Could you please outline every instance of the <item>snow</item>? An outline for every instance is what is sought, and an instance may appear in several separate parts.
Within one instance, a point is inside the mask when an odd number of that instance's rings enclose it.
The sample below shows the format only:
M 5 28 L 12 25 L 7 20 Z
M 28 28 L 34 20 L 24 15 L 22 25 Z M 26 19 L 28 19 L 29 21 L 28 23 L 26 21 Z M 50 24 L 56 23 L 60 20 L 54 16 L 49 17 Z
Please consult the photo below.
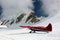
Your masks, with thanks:
M 0 20 L 0 26 L 2 22 Z
M 0 25 L 0 29 L 4 28 L 8 28 L 7 27 L 6 25 Z
M 49 18 L 43 22 L 39 23 L 33 26 L 40 26 L 40 25 L 46 26 L 50 23 L 52 24 L 52 28 L 53 29 L 52 32 L 46 33 L 45 32 L 33 33 L 30 34 L 30 33 L 28 33 L 30 31 L 29 29 L 22 29 L 21 27 L 20 29 L 9 29 L 9 26 L 3 26 L 4 29 L 0 29 L 0 40 L 60 40 L 60 12 L 59 12 L 60 11 L 60 0 L 43 0 L 43 3 L 44 3 L 44 8 L 45 8 L 45 10 L 48 13 L 52 15 L 55 15 L 50 18 Z M 18 16 L 19 15 L 19 12 L 21 12 L 21 11 L 26 13 L 31 12 L 31 10 L 27 8 L 30 5 L 31 7 L 33 7 L 30 0 L 26 0 L 26 2 L 24 2 L 25 0 L 22 0 L 23 1 L 23 3 L 21 2 L 22 4 L 24 4 L 22 5 L 23 7 L 20 6 L 21 4 L 19 5 L 20 2 L 21 0 L 20 1 L 18 0 L 18 6 L 16 2 L 16 0 L 0 0 L 1 3 L 1 2 L 4 9 L 4 12 L 3 12 L 4 18 L 7 18 L 7 19 L 12 18 L 11 16 L 11 13 L 14 19 L 16 18 L 15 16 Z M 23 25 L 23 24 L 26 25 L 26 24 L 23 23 L 23 20 L 22 21 L 21 23 L 18 24 L 14 24 L 11 26 L 11 28 L 14 27 L 16 28 L 17 27 L 17 25 Z M 7 16 L 9 12 L 9 17 Z M 25 20 L 25 17 L 23 19 Z M 25 5 L 24 7 L 23 5 Z M 19 9 L 20 11 L 18 11 Z M 14 13 L 13 15 L 12 13 Z M 18 13 L 17 15 L 16 13 Z M 5 29 L 4 27 L 6 27 Z M 12 2 L 10 3 L 10 2 Z M 30 3 L 28 4 L 28 3 Z M 18 7 L 16 8 L 16 7 Z M 20 8 L 21 7 L 21 9 Z M 12 9 L 12 8 L 14 8 Z M 28 10 L 26 11 L 26 10 Z M 5 13 L 7 13 L 5 14 Z M 16 4 L 16 5 L 15 5 Z M 25 4 L 26 4 L 26 5 Z M 11 6 L 12 5 L 12 6 Z M 23 9 L 22 8 L 23 8 Z M 27 9 L 26 9 L 27 8 Z M 22 10 L 21 10 L 22 9 Z M 22 11 L 23 10 L 23 11 Z M 14 14 L 15 14 L 15 15 Z M 27 16 L 27 15 L 26 15 Z M 28 25 L 28 24 L 27 24 Z M 1 26 L 2 27 L 2 26 Z M 16 27 L 15 27 L 16 26 Z M 8 27 L 8 28 L 7 28 Z
M 31 31 L 28 29 L 6 29 L 2 30 L 1 28 L 0 33 L 0 39 L 3 40 L 60 40 L 60 26 L 59 28 L 60 24 L 60 18 L 59 20 L 60 16 L 59 14 L 60 14 L 59 12 L 58 14 L 44 22 L 40 24 L 37 24 L 37 26 L 40 25 L 45 25 L 49 23 L 51 23 L 53 28 L 52 32 L 47 33 L 43 32 L 42 34 L 42 32 L 36 33 L 31 33 L 31 34 L 27 32 Z

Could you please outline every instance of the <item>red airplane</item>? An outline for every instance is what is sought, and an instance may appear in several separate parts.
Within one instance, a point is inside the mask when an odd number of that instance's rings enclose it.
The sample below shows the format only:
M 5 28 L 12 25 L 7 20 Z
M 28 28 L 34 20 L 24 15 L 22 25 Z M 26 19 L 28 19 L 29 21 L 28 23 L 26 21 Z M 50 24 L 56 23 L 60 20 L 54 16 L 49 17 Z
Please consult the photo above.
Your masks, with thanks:
M 52 31 L 52 26 L 49 22 L 49 25 L 47 27 L 41 26 L 20 26 L 23 28 L 27 28 L 31 30 L 29 33 L 35 33 L 37 31 L 41 31 L 48 32 Z

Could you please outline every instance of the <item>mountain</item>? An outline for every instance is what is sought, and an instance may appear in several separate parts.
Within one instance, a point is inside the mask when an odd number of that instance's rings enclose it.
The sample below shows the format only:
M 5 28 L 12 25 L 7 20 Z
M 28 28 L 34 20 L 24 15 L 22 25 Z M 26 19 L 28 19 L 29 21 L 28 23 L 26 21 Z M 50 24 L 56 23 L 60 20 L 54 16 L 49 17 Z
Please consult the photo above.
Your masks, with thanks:
M 23 28 L 19 29 L 0 29 L 0 39 L 3 40 L 18 40 L 16 39 L 21 40 L 19 39 L 24 40 L 60 40 L 60 13 L 56 13 L 58 14 L 50 18 L 47 18 L 49 19 L 41 23 L 34 25 L 35 26 L 42 26 L 40 25 L 47 26 L 50 22 L 52 25 L 52 32 L 46 33 L 47 32 L 42 32 L 40 31 L 41 32 L 31 33 L 27 33 L 31 31 L 28 29 L 21 29 Z
M 12 25 L 12 28 L 16 28 L 14 27 L 16 24 L 17 29 L 19 26 L 26 25 L 32 25 L 37 24 L 35 23 L 42 21 L 43 19 L 44 21 L 45 17 L 39 17 L 39 18 L 32 12 L 28 15 L 24 13 L 23 13 L 16 17 L 16 19 L 12 19 L 14 18 L 10 19 L 6 20 L 8 19 L 5 20 L 1 20 L 2 22 L 1 26 L 2 25 L 6 25 L 10 28 Z M 26 16 L 27 16 L 27 17 L 26 18 Z M 42 20 L 41 20 L 41 19 L 42 19 Z
M 0 22 L 0 26 L 2 24 L 1 20 Z
M 19 26 L 22 26 L 22 25 L 34 25 L 39 23 L 41 23 L 47 20 L 49 18 L 55 15 L 55 14 L 58 13 L 60 9 L 59 9 L 60 6 L 58 5 L 59 3 L 55 3 L 56 2 L 56 0 L 55 1 L 49 0 L 48 1 L 47 0 L 27 0 L 25 1 L 25 0 L 1 0 L 0 2 L 1 2 L 1 5 L 3 9 L 3 11 L 1 15 L 2 16 L 0 20 L 3 22 L 1 25 L 7 25 L 9 28 L 18 28 Z M 48 14 L 48 17 L 46 17 L 45 13 Z M 40 17 L 37 17 L 40 14 Z M 38 13 L 38 15 L 36 15 Z M 44 14 L 45 16 L 43 16 Z M 53 2 L 51 3 L 51 2 Z M 54 3 L 52 4 L 52 3 Z M 41 6 L 39 7 L 39 6 Z M 42 2 L 42 3 L 41 3 Z M 40 3 L 40 4 L 39 4 Z M 37 6 L 36 5 L 37 5 Z M 41 15 L 42 15 L 42 16 Z

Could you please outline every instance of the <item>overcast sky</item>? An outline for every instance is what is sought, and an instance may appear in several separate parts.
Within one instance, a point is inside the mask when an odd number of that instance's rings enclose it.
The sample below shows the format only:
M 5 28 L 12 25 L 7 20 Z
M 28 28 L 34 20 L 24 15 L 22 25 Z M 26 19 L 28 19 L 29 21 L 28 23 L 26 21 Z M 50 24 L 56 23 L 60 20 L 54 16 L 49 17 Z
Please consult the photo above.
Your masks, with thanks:
M 33 2 L 32 0 L 0 0 L 0 3 L 3 9 L 3 13 L 2 14 L 3 18 L 7 18 L 8 19 L 13 17 L 13 18 L 18 16 L 19 14 L 24 13 L 28 14 L 33 11 L 31 10 L 34 9 Z M 53 14 L 53 15 L 59 12 L 60 10 L 60 0 L 41 0 L 43 4 L 42 7 L 44 11 L 48 14 Z

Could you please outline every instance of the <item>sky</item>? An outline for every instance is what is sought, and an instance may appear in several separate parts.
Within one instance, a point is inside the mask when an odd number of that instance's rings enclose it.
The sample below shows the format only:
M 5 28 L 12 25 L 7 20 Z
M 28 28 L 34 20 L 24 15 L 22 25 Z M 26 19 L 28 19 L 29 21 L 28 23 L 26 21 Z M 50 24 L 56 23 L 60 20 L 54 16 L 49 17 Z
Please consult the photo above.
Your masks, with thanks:
M 1 16 L 1 14 L 2 14 L 2 18 L 3 16 L 6 16 L 7 19 L 7 14 L 8 16 L 11 16 L 11 15 L 15 17 L 16 15 L 18 15 L 18 13 L 25 12 L 25 13 L 28 13 L 34 11 L 36 16 L 40 17 L 40 16 L 47 16 L 47 15 L 45 15 L 45 12 L 42 10 L 42 8 L 41 8 L 43 4 L 42 4 L 42 1 L 39 1 L 39 0 L 26 0 L 25 2 L 24 0 L 0 0 L 1 2 L 0 4 L 1 4 L 0 10 L 1 12 L 0 12 L 0 16 Z M 3 8 L 3 10 L 1 8 Z M 2 11 L 4 12 L 2 13 Z M 34 2 L 33 2 L 34 1 Z M 33 9 L 33 10 L 32 10 Z M 16 11 L 16 12 L 15 12 Z M 15 16 L 14 15 L 15 15 Z
M 7 18 L 8 19 L 13 17 L 13 18 L 18 16 L 19 14 L 24 13 L 29 14 L 29 13 L 34 11 L 37 16 L 40 16 L 44 14 L 46 17 L 45 13 L 49 15 L 53 15 L 59 12 L 60 8 L 59 4 L 60 6 L 59 2 L 60 4 L 59 0 L 0 0 L 0 4 L 3 9 L 2 15 L 0 12 L 1 15 L 0 16 L 4 17 L 2 18 Z M 34 1 L 36 2 L 33 2 Z M 39 3 L 39 1 L 40 1 L 40 2 Z M 58 3 L 57 4 L 57 2 L 58 2 Z M 35 4 L 34 5 L 34 3 L 35 3 Z
M 1 6 L 0 5 L 0 16 L 2 12 L 1 10 L 2 10 Z
M 32 13 L 31 7 L 33 10 L 33 7 L 32 0 L 0 0 L 1 1 L 1 5 L 3 9 L 3 13 L 2 14 L 3 18 L 7 19 L 5 18 L 9 19 L 10 18 L 15 18 L 21 14 L 22 13 L 30 14 L 31 11 Z
M 3 11 L 2 7 L 0 6 L 0 16 L 1 16 L 2 13 Z M 0 17 L 1 18 L 1 17 Z
M 48 17 L 48 13 L 47 15 L 42 8 L 43 4 L 44 3 L 40 0 L 32 0 L 35 2 L 33 2 L 35 15 L 38 17 L 39 17 L 43 16 Z
M 34 11 L 36 16 L 40 17 L 41 16 L 47 16 L 44 11 L 43 11 L 41 7 L 42 7 L 43 4 L 42 1 L 37 0 L 33 0 L 31 1 L 30 1 L 32 4 L 33 6 L 31 10 L 33 9 L 33 11 Z M 0 8 L 0 11 L 2 11 L 2 5 Z M 0 16 L 1 14 L 3 12 L 0 12 Z M 22 7 L 24 6 L 26 5 L 22 5 Z M 33 4 L 32 1 L 33 1 L 34 1 Z M 18 3 L 21 4 L 23 3 Z M 31 8 L 30 5 L 29 7 Z M 6 2 L 7 2 L 7 1 L 6 0 Z M 11 5 L 11 4 L 10 3 L 10 5 Z M 23 8 L 23 10 L 24 10 L 24 9 Z

